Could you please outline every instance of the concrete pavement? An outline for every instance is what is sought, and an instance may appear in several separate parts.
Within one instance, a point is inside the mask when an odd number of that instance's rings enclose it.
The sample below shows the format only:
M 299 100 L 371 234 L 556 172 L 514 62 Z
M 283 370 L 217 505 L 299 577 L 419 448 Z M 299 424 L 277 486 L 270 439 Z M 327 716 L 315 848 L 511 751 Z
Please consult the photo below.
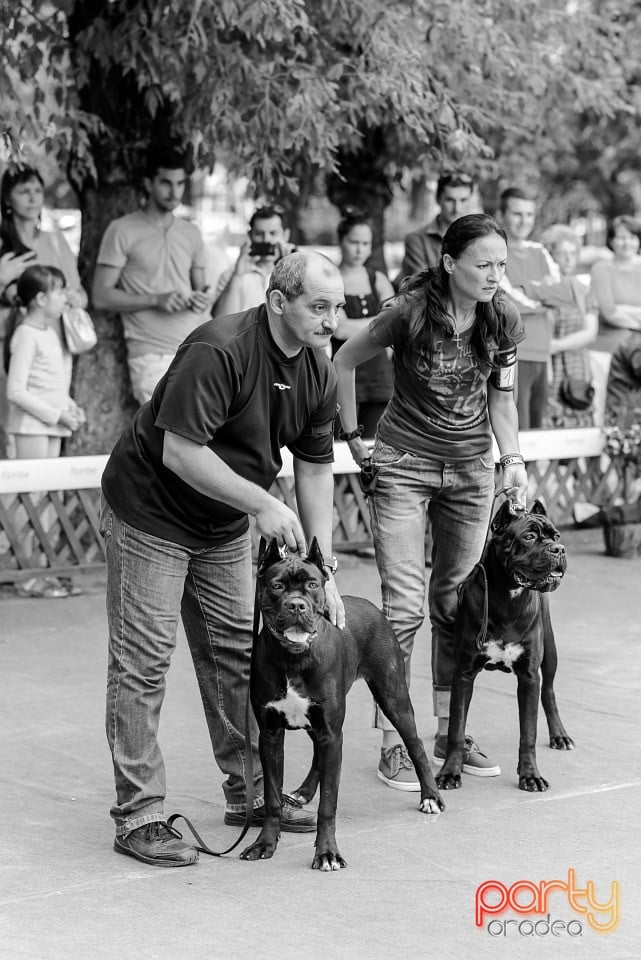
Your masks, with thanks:
M 375 778 L 380 736 L 370 728 L 371 710 L 367 687 L 358 682 L 349 698 L 338 822 L 339 845 L 349 869 L 329 875 L 310 871 L 313 835 L 283 835 L 275 859 L 254 864 L 203 857 L 196 867 L 172 870 L 149 867 L 114 853 L 108 809 L 113 795 L 111 766 L 103 730 L 105 647 L 104 584 L 100 578 L 77 578 L 87 588 L 84 596 L 62 601 L 22 600 L 4 590 L 0 605 L 0 656 L 3 824 L 0 869 L 0 958 L 8 960 L 123 960 L 351 958 L 458 958 L 472 951 L 476 958 L 545 956 L 624 960 L 637 955 L 641 935 L 641 887 L 638 863 L 639 722 L 641 611 L 641 561 L 606 558 L 600 530 L 568 534 L 569 570 L 551 605 L 561 660 L 557 688 L 562 717 L 578 748 L 566 755 L 549 750 L 543 716 L 539 728 L 539 766 L 552 785 L 548 794 L 532 796 L 516 789 L 518 728 L 514 678 L 485 673 L 477 684 L 469 728 L 502 767 L 502 777 L 482 780 L 465 776 L 463 789 L 445 794 L 447 812 L 433 820 L 417 813 L 417 795 L 389 790 Z M 213 761 L 189 655 L 181 632 L 170 675 L 160 730 L 169 788 L 166 812 L 184 811 L 213 846 L 231 843 L 238 831 L 223 825 L 222 777 Z M 485 896 L 489 906 L 520 880 L 537 886 L 512 891 L 521 907 L 538 892 L 540 880 L 566 881 L 572 869 L 579 889 L 592 880 L 594 898 L 605 903 L 616 880 L 621 886 L 617 905 L 594 914 L 599 922 L 621 915 L 617 927 L 607 935 L 594 932 L 579 892 L 572 907 L 564 889 L 551 891 L 544 917 L 509 910 L 475 927 L 475 894 L 488 879 L 502 883 Z M 412 693 L 421 732 L 430 748 L 433 735 L 427 629 L 422 629 L 415 658 Z M 341 590 L 380 601 L 374 562 L 343 555 L 338 580 Z M 297 786 L 309 763 L 310 747 L 304 733 L 291 733 L 286 740 L 286 789 Z

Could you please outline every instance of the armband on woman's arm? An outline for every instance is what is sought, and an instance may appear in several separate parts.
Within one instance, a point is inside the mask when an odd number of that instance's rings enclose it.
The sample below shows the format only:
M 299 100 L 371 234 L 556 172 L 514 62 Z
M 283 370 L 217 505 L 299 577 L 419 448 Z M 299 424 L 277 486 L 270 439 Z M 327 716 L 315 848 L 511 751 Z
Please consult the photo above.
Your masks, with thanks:
M 498 358 L 498 367 L 494 369 L 490 375 L 490 382 L 495 389 L 502 391 L 513 391 L 515 384 L 517 357 L 516 347 L 500 354 Z

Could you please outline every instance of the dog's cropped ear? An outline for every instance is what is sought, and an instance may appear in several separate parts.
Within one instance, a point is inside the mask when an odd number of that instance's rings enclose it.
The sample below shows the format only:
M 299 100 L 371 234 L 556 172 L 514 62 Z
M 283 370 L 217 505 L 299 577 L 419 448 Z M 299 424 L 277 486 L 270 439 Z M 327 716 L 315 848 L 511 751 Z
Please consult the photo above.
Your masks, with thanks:
M 529 509 L 529 513 L 546 517 L 548 517 L 547 511 L 543 500 L 536 498 Z
M 264 553 L 258 567 L 257 574 L 259 578 L 263 576 L 266 570 L 275 563 L 282 559 L 281 556 L 278 545 L 277 540 L 273 538 Z
M 324 558 L 321 551 L 316 537 L 313 537 L 306 559 L 307 561 L 312 563 L 318 567 L 325 577 Z
M 505 500 L 493 518 L 491 525 L 492 534 L 501 535 L 505 529 L 514 518 L 513 512 L 511 508 L 511 504 L 509 500 Z

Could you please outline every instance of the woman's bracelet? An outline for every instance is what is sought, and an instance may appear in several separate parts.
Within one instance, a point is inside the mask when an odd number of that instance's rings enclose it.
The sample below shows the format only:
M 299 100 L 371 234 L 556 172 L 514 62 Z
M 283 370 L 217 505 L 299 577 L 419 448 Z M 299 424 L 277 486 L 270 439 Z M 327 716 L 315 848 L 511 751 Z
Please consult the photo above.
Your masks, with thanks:
M 500 457 L 499 462 L 502 468 L 515 464 L 525 465 L 524 459 L 521 454 L 517 453 L 512 454 L 506 454 Z
M 339 430 L 339 440 L 344 441 L 349 441 L 358 437 L 362 437 L 364 427 L 362 425 L 358 425 L 353 431 L 346 432 L 342 429 Z

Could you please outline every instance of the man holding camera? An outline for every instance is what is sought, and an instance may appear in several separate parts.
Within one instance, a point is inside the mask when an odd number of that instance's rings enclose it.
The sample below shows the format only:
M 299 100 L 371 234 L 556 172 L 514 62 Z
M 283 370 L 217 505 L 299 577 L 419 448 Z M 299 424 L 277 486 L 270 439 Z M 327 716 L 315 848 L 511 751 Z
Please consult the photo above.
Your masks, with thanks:
M 294 245 L 289 242 L 290 230 L 285 226 L 284 211 L 280 206 L 270 204 L 258 208 L 251 217 L 248 237 L 242 245 L 235 266 L 224 272 L 219 279 L 212 313 L 215 318 L 244 311 L 260 305 L 264 300 L 271 272 L 276 262 L 294 251 Z

